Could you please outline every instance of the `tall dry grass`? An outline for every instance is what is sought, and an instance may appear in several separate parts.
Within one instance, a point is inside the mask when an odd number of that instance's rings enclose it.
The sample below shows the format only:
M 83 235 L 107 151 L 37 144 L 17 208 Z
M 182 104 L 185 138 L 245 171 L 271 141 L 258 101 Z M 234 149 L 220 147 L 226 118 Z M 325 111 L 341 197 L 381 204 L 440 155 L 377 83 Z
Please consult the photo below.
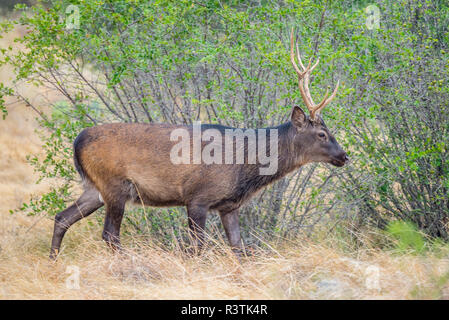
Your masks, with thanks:
M 446 283 L 449 261 L 445 254 L 420 256 L 409 254 L 398 255 L 366 246 L 348 250 L 343 238 L 337 237 L 319 241 L 305 238 L 268 244 L 264 249 L 256 250 L 252 256 L 244 258 L 240 264 L 231 253 L 223 240 L 212 242 L 200 257 L 187 257 L 179 249 L 165 250 L 160 246 L 142 240 L 135 235 L 126 234 L 123 238 L 125 252 L 115 256 L 106 247 L 101 239 L 101 226 L 95 222 L 95 214 L 70 228 L 64 240 L 61 255 L 56 263 L 49 260 L 48 255 L 53 223 L 44 211 L 40 216 L 28 217 L 18 213 L 11 215 L 8 210 L 16 208 L 33 195 L 37 196 L 48 189 L 48 182 L 36 185 L 36 176 L 26 160 L 26 155 L 40 153 L 40 141 L 35 131 L 37 126 L 33 112 L 22 104 L 9 100 L 9 116 L 0 125 L 0 298 L 5 299 L 245 299 L 365 299 L 448 298 L 449 292 Z M 58 95 L 45 89 L 24 86 L 17 88 L 35 103 L 45 108 L 49 101 L 57 101 Z M 66 283 L 71 274 L 67 272 L 72 265 L 80 270 L 80 289 L 68 287 Z M 23 30 L 16 31 L 0 41 L 1 46 L 11 45 L 14 37 L 20 35 Z M 11 70 L 3 68 L 0 72 L 0 81 L 10 83 Z
M 159 246 L 139 240 L 129 235 L 124 237 L 124 253 L 112 254 L 101 240 L 101 228 L 97 223 L 89 224 L 88 219 L 72 227 L 66 237 L 61 255 L 56 263 L 47 258 L 52 225 L 51 221 L 43 220 L 33 225 L 39 218 L 35 217 L 26 219 L 15 216 L 6 219 L 10 221 L 5 230 L 2 226 L 0 261 L 0 297 L 4 299 L 16 298 L 35 299 L 393 299 L 416 298 L 449 298 L 449 289 L 441 284 L 441 279 L 445 279 L 448 268 L 448 259 L 433 256 L 397 255 L 379 250 L 359 250 L 347 253 L 337 248 L 305 239 L 301 239 L 272 246 L 272 249 L 256 250 L 252 256 L 244 258 L 240 264 L 222 241 L 211 243 L 201 256 L 189 257 L 178 250 L 165 251 Z M 79 269 L 80 275 L 79 289 L 68 287 L 66 283 L 71 275 L 70 270 L 73 266 Z

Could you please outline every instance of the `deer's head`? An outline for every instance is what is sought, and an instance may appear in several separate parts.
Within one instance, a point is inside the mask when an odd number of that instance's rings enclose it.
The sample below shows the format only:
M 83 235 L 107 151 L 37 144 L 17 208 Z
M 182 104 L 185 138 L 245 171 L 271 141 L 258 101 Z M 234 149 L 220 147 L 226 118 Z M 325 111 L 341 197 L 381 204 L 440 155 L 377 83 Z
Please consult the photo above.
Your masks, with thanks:
M 297 57 L 300 67 L 296 64 L 295 57 L 293 29 L 292 29 L 290 38 L 291 42 L 291 47 L 290 54 L 291 62 L 298 76 L 299 89 L 304 102 L 309 112 L 309 117 L 300 107 L 296 106 L 292 109 L 291 122 L 296 130 L 293 139 L 293 144 L 298 146 L 297 151 L 301 153 L 301 158 L 307 162 L 326 162 L 334 165 L 340 167 L 349 161 L 347 154 L 341 147 L 326 126 L 320 115 L 321 110 L 333 100 L 338 90 L 339 81 L 329 97 L 327 91 L 321 103 L 315 104 L 310 93 L 309 87 L 310 73 L 315 69 L 319 62 L 319 58 L 312 66 L 310 60 L 306 68 L 301 59 L 298 46 L 296 44 L 296 51 Z

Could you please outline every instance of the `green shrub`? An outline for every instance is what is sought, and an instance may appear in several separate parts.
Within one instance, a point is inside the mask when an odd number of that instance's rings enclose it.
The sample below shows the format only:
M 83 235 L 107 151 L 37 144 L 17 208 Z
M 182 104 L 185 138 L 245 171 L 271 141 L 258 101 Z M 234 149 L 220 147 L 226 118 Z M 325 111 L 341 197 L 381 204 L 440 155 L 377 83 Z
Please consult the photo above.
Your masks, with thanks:
M 369 60 L 369 69 L 358 77 L 359 84 L 351 98 L 353 117 L 348 117 L 350 124 L 346 126 L 346 137 L 357 164 L 345 176 L 344 187 L 348 201 L 357 201 L 359 218 L 362 223 L 370 221 L 384 228 L 390 219 L 412 222 L 429 236 L 449 239 L 447 224 L 449 220 L 449 31 L 449 3 L 442 1 L 398 1 L 394 2 L 380 1 L 379 5 L 382 9 L 382 28 L 372 34 L 372 43 L 366 47 L 365 57 Z
M 79 179 L 73 170 L 71 143 L 82 128 L 108 122 L 152 122 L 191 123 L 196 120 L 240 127 L 261 127 L 278 124 L 287 120 L 292 106 L 300 101 L 296 78 L 288 59 L 288 40 L 290 27 L 294 25 L 302 41 L 303 52 L 308 56 L 317 55 L 318 39 L 314 36 L 321 27 L 325 2 L 313 4 L 308 1 L 282 3 L 268 2 L 261 5 L 244 1 L 162 1 L 133 0 L 77 1 L 52 0 L 42 2 L 24 13 L 18 22 L 6 22 L 1 25 L 5 32 L 15 24 L 27 25 L 33 32 L 18 40 L 26 49 L 16 54 L 5 48 L 0 64 L 7 63 L 15 67 L 16 83 L 24 81 L 53 88 L 67 98 L 55 104 L 50 115 L 40 113 L 46 157 L 43 161 L 31 156 L 31 162 L 44 179 L 57 179 L 58 185 L 47 194 L 24 205 L 22 209 L 31 214 L 44 211 L 52 216 L 73 199 L 72 186 Z M 336 171 L 330 169 L 315 175 L 317 165 L 311 165 L 280 181 L 264 192 L 246 207 L 241 219 L 247 239 L 251 232 L 262 230 L 267 233 L 294 234 L 306 226 L 308 231 L 333 208 L 331 190 Z M 326 33 L 321 44 L 321 72 L 314 81 L 318 89 L 329 80 L 334 86 L 334 80 L 330 75 L 334 57 L 330 33 Z M 77 5 L 81 14 L 79 29 L 66 29 L 66 9 L 69 4 Z M 151 215 L 157 212 L 165 217 L 177 216 L 184 211 L 147 210 L 146 222 L 155 221 Z M 180 219 L 164 219 L 155 224 L 179 224 Z M 302 23 L 304 18 L 311 19 L 313 27 Z M 36 111 L 40 108 L 27 101 Z M 330 201 L 321 201 L 323 196 Z
M 21 24 L 34 31 L 17 40 L 26 48 L 16 54 L 7 48 L 0 49 L 0 66 L 7 63 L 15 68 L 15 84 L 24 81 L 53 88 L 67 98 L 54 105 L 51 115 L 46 115 L 30 101 L 26 101 L 41 118 L 46 158 L 42 161 L 33 156 L 30 160 L 42 177 L 55 179 L 60 183 L 47 194 L 22 207 L 30 214 L 43 211 L 53 215 L 73 199 L 72 187 L 77 178 L 73 169 L 71 143 L 82 128 L 108 122 L 152 122 L 191 123 L 196 120 L 240 127 L 263 127 L 287 121 L 291 107 L 301 101 L 296 77 L 290 65 L 288 54 L 289 32 L 293 25 L 299 37 L 300 49 L 306 59 L 320 57 L 320 64 L 312 80 L 312 95 L 323 95 L 326 87 L 333 87 L 339 78 L 342 84 L 337 97 L 324 114 L 327 125 L 334 130 L 354 162 L 344 170 L 318 165 L 308 165 L 264 191 L 244 209 L 241 217 L 246 237 L 254 230 L 284 236 L 294 235 L 299 231 L 311 232 L 316 224 L 331 219 L 357 218 L 361 224 L 372 223 L 384 228 L 390 220 L 411 221 L 428 235 L 448 239 L 447 226 L 449 211 L 449 168 L 448 159 L 449 123 L 449 61 L 448 4 L 444 1 L 403 0 L 399 1 L 273 1 L 207 0 L 193 1 L 103 0 L 47 0 L 24 12 L 20 20 L 2 22 L 0 32 L 6 32 L 14 25 Z M 66 9 L 69 4 L 76 5 L 80 13 L 80 28 L 66 29 Z M 376 5 L 381 15 L 380 28 L 368 29 L 365 8 L 370 4 Z M 183 212 L 147 210 L 148 215 L 163 212 L 159 225 L 182 223 L 177 217 Z M 0 90 L 0 111 L 7 113 L 2 96 L 19 94 L 1 85 Z
M 411 252 L 420 253 L 424 252 L 426 243 L 424 238 L 417 228 L 414 224 L 410 222 L 398 221 L 394 221 L 389 223 L 387 227 L 387 231 L 396 241 L 396 248 L 401 252 Z

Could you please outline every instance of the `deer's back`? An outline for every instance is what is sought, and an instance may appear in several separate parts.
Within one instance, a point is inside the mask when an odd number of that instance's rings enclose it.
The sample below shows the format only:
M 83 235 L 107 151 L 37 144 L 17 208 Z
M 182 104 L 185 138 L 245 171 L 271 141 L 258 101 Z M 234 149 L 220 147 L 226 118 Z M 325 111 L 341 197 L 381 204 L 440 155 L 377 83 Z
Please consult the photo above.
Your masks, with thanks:
M 177 141 L 170 141 L 170 134 L 174 129 L 183 128 L 190 130 L 188 126 L 161 124 L 126 124 L 118 123 L 104 125 L 88 128 L 81 132 L 75 143 L 75 154 L 88 180 L 92 182 L 104 197 L 112 196 L 120 190 L 131 195 L 135 201 L 154 206 L 165 206 L 184 205 L 197 198 L 202 198 L 212 204 L 220 202 L 224 198 L 231 197 L 239 174 L 235 165 L 174 164 L 170 158 L 170 151 Z

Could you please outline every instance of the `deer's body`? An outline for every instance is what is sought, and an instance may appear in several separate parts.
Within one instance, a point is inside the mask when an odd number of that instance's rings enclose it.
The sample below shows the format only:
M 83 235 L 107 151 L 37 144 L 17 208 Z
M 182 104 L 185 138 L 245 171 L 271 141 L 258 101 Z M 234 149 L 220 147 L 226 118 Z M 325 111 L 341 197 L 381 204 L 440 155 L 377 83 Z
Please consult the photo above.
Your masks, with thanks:
M 270 133 L 275 129 L 277 137 L 277 150 L 271 150 L 271 144 L 265 146 L 270 156 L 275 155 L 278 169 L 270 174 L 261 174 L 262 161 L 249 161 L 253 152 L 248 148 L 249 140 L 241 145 L 244 162 L 222 163 L 178 163 L 173 161 L 171 152 L 176 142 L 171 140 L 171 134 L 179 128 L 189 132 L 189 145 L 193 147 L 192 126 L 160 124 L 109 124 L 88 128 L 82 131 L 74 142 L 74 159 L 75 165 L 83 180 L 85 191 L 74 204 L 56 215 L 50 256 L 56 258 L 65 232 L 71 225 L 105 205 L 106 213 L 103 235 L 104 240 L 115 249 L 119 247 L 120 228 L 126 202 L 132 202 L 149 206 L 187 206 L 189 226 L 198 246 L 201 246 L 207 213 L 210 209 L 218 211 L 231 246 L 238 251 L 242 248 L 238 220 L 239 208 L 260 189 L 281 178 L 290 172 L 309 162 L 326 162 L 341 167 L 349 160 L 318 114 L 335 96 L 338 86 L 329 98 L 325 97 L 321 103 L 315 105 L 308 90 L 309 75 L 316 65 L 304 67 L 298 54 L 298 58 L 302 71 L 296 66 L 293 49 L 293 31 L 291 37 L 291 60 L 299 79 L 299 88 L 304 101 L 310 113 L 310 118 L 300 108 L 295 106 L 292 111 L 291 120 L 274 128 L 258 129 L 256 136 L 256 144 L 265 136 L 271 138 Z M 218 125 L 202 125 L 203 129 L 212 129 L 219 133 L 223 133 L 231 128 Z M 217 142 L 225 151 L 225 139 Z M 201 151 L 210 142 L 200 142 Z M 238 145 L 236 140 L 232 142 L 236 153 Z M 191 159 L 196 155 L 189 154 Z
M 170 135 L 176 128 L 183 128 L 192 133 L 192 126 L 157 124 L 125 124 L 117 123 L 103 125 L 83 130 L 74 142 L 74 155 L 76 167 L 87 184 L 92 184 L 100 193 L 104 200 L 116 198 L 118 194 L 137 204 L 162 207 L 173 206 L 184 206 L 196 201 L 206 205 L 210 209 L 222 211 L 237 208 L 261 188 L 285 175 L 299 166 L 292 161 L 287 164 L 285 151 L 279 159 L 280 168 L 275 175 L 260 175 L 258 170 L 261 164 L 173 164 L 170 158 L 170 151 L 177 142 L 170 141 Z M 273 129 L 280 131 L 279 144 L 281 150 L 289 151 L 289 132 L 294 128 L 289 123 Z M 224 134 L 224 130 L 233 128 L 216 125 L 202 125 L 203 128 L 216 129 Z M 222 142 L 224 151 L 224 139 Z

